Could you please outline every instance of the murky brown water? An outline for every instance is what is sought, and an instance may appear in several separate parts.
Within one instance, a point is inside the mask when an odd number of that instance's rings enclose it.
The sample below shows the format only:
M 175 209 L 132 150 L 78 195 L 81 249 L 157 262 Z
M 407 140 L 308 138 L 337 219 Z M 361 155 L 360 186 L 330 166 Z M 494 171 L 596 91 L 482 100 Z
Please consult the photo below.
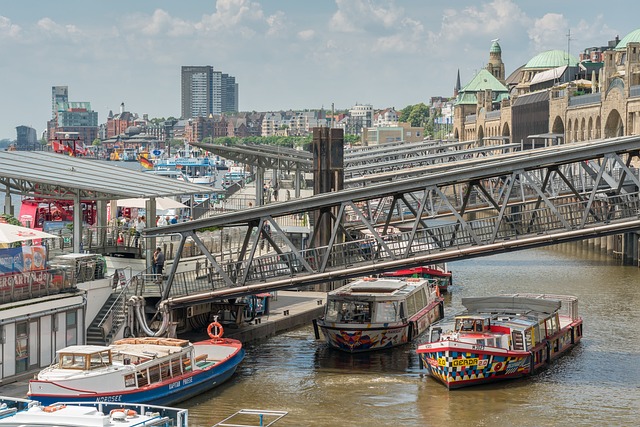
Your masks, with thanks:
M 561 426 L 629 426 L 639 424 L 640 373 L 640 268 L 618 266 L 614 260 L 570 245 L 559 248 L 533 250 L 458 262 L 448 265 L 454 274 L 454 286 L 445 306 L 448 314 L 460 309 L 460 297 L 492 295 L 498 293 L 529 292 L 571 294 L 579 297 L 581 314 L 584 319 L 584 337 L 580 345 L 548 370 L 531 378 L 487 386 L 450 391 L 420 370 L 414 344 L 391 351 L 352 356 L 327 349 L 323 342 L 315 341 L 310 326 L 275 337 L 258 346 L 248 348 L 247 356 L 237 375 L 226 384 L 182 405 L 190 410 L 190 426 L 210 426 L 242 408 L 285 410 L 290 412 L 277 426 Z

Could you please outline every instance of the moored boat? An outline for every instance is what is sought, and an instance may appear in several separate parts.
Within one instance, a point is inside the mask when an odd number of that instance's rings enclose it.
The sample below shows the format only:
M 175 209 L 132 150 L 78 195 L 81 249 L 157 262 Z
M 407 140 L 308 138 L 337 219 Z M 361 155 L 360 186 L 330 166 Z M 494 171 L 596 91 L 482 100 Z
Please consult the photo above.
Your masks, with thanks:
M 220 384 L 232 376 L 244 356 L 244 349 L 239 341 L 222 337 L 222 327 L 215 321 L 208 327 L 211 339 L 192 343 L 186 340 L 154 337 L 121 339 L 108 346 L 77 345 L 61 349 L 57 353 L 57 362 L 41 371 L 29 384 L 28 396 L 46 405 L 63 400 L 110 402 L 148 403 L 168 405 L 187 399 Z
M 324 316 L 314 321 L 317 339 L 319 338 L 318 327 L 321 331 L 330 347 L 353 353 L 394 347 L 410 342 L 426 330 L 434 322 L 443 317 L 443 301 L 433 280 L 414 278 L 397 279 L 391 278 L 362 278 L 328 293 Z
M 152 405 L 140 404 L 113 404 L 101 402 L 88 403 L 68 402 L 57 403 L 45 406 L 38 401 L 0 396 L 0 427 L 11 427 L 35 426 L 44 427 L 50 426 L 63 427 L 89 427 L 93 426 L 108 427 L 116 426 L 121 427 L 131 426 L 188 427 L 188 411 L 183 409 Z
M 462 298 L 462 304 L 467 310 L 456 316 L 453 323 L 447 324 L 440 322 L 430 327 L 429 342 L 419 346 L 417 350 L 422 366 L 426 368 L 431 376 L 437 379 L 450 389 L 527 376 L 547 367 L 551 362 L 578 344 L 582 337 L 582 320 L 578 315 L 578 300 L 573 296 L 530 294 L 516 294 L 477 298 Z
M 448 269 L 446 263 L 439 263 L 425 266 L 407 268 L 381 274 L 385 277 L 415 277 L 436 280 L 440 292 L 443 293 L 448 292 L 448 288 L 452 283 L 452 273 Z

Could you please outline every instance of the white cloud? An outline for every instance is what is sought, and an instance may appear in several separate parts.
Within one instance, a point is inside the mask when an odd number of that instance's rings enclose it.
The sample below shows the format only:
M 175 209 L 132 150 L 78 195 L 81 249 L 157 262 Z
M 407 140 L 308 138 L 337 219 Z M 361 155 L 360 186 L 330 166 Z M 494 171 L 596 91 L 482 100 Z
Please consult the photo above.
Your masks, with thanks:
M 18 25 L 12 23 L 10 19 L 0 15 L 0 37 L 6 36 L 10 38 L 16 38 L 20 35 L 21 31 L 21 27 Z
M 396 34 L 381 37 L 376 40 L 373 50 L 380 53 L 389 52 L 400 52 L 410 54 L 416 54 L 424 50 L 426 42 L 424 28 L 421 22 L 408 18 L 404 18 L 398 26 Z
M 315 31 L 311 29 L 309 29 L 307 30 L 299 31 L 298 34 L 297 33 L 299 39 L 307 41 L 312 39 L 314 37 L 315 33 Z
M 393 1 L 379 2 L 372 0 L 336 0 L 337 11 L 333 15 L 329 23 L 329 27 L 332 31 L 349 33 L 350 32 L 365 32 L 374 33 L 379 31 L 392 29 L 403 17 L 404 11 L 401 7 L 396 7 Z
M 528 34 L 535 50 L 540 52 L 553 49 L 562 49 L 566 44 L 566 36 L 569 26 L 564 16 L 560 14 L 552 13 L 548 13 L 541 18 L 534 21 L 533 26 L 529 29 Z
M 59 38 L 76 38 L 81 35 L 81 31 L 74 25 L 62 25 L 57 23 L 51 19 L 46 17 L 39 20 L 36 25 L 37 29 L 45 33 L 48 37 Z
M 140 31 L 144 34 L 150 36 L 155 36 L 163 33 L 172 36 L 184 36 L 192 34 L 195 30 L 194 25 L 183 20 L 171 17 L 170 14 L 163 10 L 157 9 L 148 21 L 142 25 Z
M 471 33 L 475 38 L 479 35 L 484 35 L 493 38 L 509 31 L 514 28 L 520 29 L 527 26 L 530 20 L 515 2 L 511 0 L 493 0 L 493 1 L 481 4 L 479 7 L 474 6 L 470 6 L 461 10 L 447 9 L 444 11 L 441 29 L 439 34 L 433 36 L 434 38 L 447 41 L 455 41 L 468 38 Z

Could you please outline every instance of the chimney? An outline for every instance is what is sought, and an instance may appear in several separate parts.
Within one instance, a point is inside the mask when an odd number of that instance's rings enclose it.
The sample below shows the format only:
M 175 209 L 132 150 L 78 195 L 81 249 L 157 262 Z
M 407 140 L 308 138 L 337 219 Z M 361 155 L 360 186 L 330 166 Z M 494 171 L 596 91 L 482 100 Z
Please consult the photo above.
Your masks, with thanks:
M 124 112 L 125 105 L 123 101 L 120 106 L 120 114 L 123 114 Z

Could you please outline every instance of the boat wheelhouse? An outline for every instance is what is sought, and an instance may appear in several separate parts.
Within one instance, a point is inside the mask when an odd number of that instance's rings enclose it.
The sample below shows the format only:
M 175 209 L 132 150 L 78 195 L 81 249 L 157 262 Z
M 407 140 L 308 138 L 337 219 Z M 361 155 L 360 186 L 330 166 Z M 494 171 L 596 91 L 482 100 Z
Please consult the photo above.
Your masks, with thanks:
M 443 317 L 443 300 L 439 294 L 435 281 L 416 278 L 397 279 L 393 278 L 364 278 L 352 282 L 329 293 L 323 317 L 313 321 L 317 339 L 319 336 L 318 327 L 330 346 L 347 352 L 361 352 L 389 348 L 410 342 L 425 331 L 434 322 Z
M 578 344 L 582 337 L 582 320 L 578 315 L 578 300 L 573 296 L 530 294 L 516 294 L 477 298 L 463 298 L 462 303 L 466 310 L 455 317 L 453 323 L 440 322 L 430 327 L 429 342 L 419 346 L 417 350 L 422 366 L 426 368 L 431 376 L 437 379 L 450 389 L 527 376 L 547 367 L 551 362 Z
M 220 384 L 232 376 L 244 356 L 242 345 L 238 340 L 222 338 L 218 334 L 207 340 L 194 343 L 179 339 L 161 338 L 130 338 L 122 339 L 109 346 L 80 345 L 67 347 L 57 352 L 57 363 L 41 371 L 34 380 L 29 381 L 29 397 L 45 404 L 66 400 L 83 401 L 145 403 L 167 405 L 187 399 Z

